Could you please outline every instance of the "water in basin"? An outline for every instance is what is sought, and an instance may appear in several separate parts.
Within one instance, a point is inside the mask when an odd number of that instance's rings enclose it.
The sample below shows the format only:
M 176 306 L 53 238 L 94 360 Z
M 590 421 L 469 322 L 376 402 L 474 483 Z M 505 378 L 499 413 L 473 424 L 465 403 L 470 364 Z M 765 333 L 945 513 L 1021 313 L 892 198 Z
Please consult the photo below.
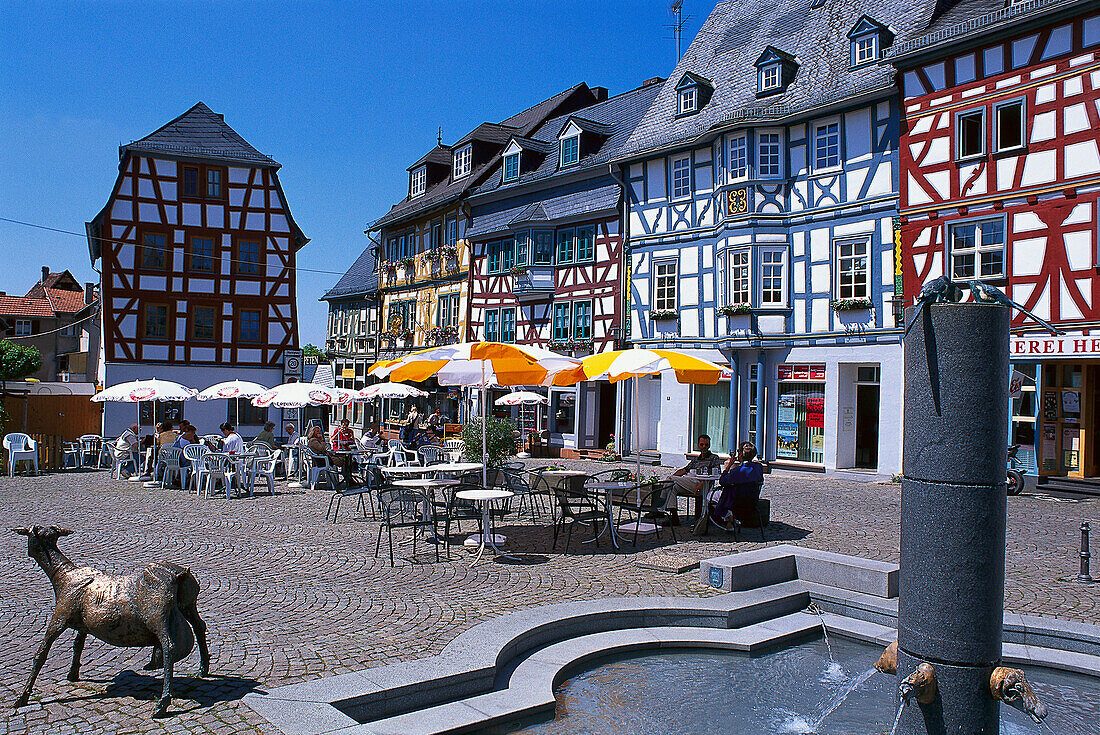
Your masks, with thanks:
M 653 735 L 758 735 L 766 733 L 837 735 L 876 735 L 889 732 L 895 715 L 894 678 L 881 674 L 867 675 L 882 649 L 833 638 L 831 662 L 823 641 L 814 641 L 758 657 L 715 650 L 688 649 L 637 656 L 606 658 L 569 678 L 558 688 L 555 720 L 518 725 L 504 731 L 522 735 L 638 734 Z M 1036 667 L 1026 670 L 1029 680 L 1050 711 L 1044 726 L 1061 735 L 1095 735 L 1100 717 L 1100 680 Z M 1002 735 L 1037 735 L 1040 729 L 1022 714 L 1002 704 Z

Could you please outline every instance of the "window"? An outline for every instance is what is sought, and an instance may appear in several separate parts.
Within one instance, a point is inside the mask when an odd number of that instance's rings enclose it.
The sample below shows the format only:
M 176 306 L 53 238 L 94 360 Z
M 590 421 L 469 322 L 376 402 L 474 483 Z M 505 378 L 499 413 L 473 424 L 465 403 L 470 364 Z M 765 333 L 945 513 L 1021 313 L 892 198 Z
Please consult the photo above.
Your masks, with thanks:
M 573 303 L 573 337 L 579 340 L 590 340 L 592 337 L 592 301 L 577 301 Z
M 689 87 L 679 91 L 679 114 L 687 114 L 697 111 L 698 92 L 696 87 Z
M 470 174 L 472 167 L 472 144 L 468 144 L 454 152 L 453 178 L 460 178 Z
M 211 168 L 206 170 L 207 178 L 206 196 L 210 198 L 222 198 L 222 185 L 223 187 L 222 173 L 220 169 Z
M 507 272 L 513 269 L 516 263 L 515 246 L 515 242 L 512 238 L 500 242 L 501 258 L 501 271 Z
M 445 239 L 444 244 L 448 246 L 456 246 L 458 238 L 457 233 L 457 218 L 451 218 L 446 221 L 445 234 Z
M 568 340 L 571 336 L 570 311 L 570 303 L 566 302 L 562 303 L 554 303 L 553 309 L 552 330 L 552 339 L 558 341 Z
M 574 262 L 576 258 L 575 239 L 573 229 L 564 229 L 558 231 L 557 264 L 566 264 Z
M 533 248 L 532 263 L 536 265 L 547 265 L 552 264 L 554 252 L 554 236 L 552 231 L 536 231 L 533 235 Z
M 774 132 L 761 132 L 758 136 L 758 174 L 762 177 L 776 177 L 781 175 L 780 133 Z
M 677 199 L 691 196 L 691 166 L 690 157 L 685 156 L 672 160 L 671 186 L 672 198 Z
M 15 322 L 15 336 L 30 336 L 33 332 L 33 325 L 32 320 L 17 319 Z
M 189 197 L 199 197 L 199 169 L 192 167 L 184 167 L 182 179 L 182 195 Z
M 257 343 L 261 341 L 261 312 L 258 310 L 253 310 L 245 309 L 240 312 L 239 321 L 239 331 L 238 338 L 240 342 Z
M 836 295 L 838 299 L 867 298 L 869 294 L 868 286 L 869 282 L 869 260 L 868 256 L 869 244 L 866 239 L 838 242 L 836 246 L 837 258 L 837 286 Z
M 167 305 L 159 304 L 146 304 L 144 311 L 144 336 L 148 339 L 167 339 L 168 311 Z
M 784 306 L 786 302 L 785 294 L 784 251 L 780 250 L 766 250 L 761 252 L 761 305 L 768 306 Z
M 492 241 L 487 244 L 488 258 L 488 273 L 500 273 L 502 270 L 502 241 Z
M 236 265 L 238 273 L 253 275 L 259 274 L 260 270 L 260 246 L 259 242 L 253 241 L 239 241 L 238 246 L 237 261 Z
M 1024 100 L 1016 100 L 995 106 L 995 148 L 998 152 L 1022 147 L 1024 143 Z
M 196 272 L 205 272 L 209 273 L 214 271 L 214 242 L 212 238 L 206 237 L 191 237 L 190 260 L 190 270 Z
M 838 122 L 830 122 L 823 124 L 816 125 L 814 129 L 814 168 L 818 170 L 836 167 L 840 165 L 840 139 Z
M 654 281 L 654 292 L 653 309 L 658 310 L 674 310 L 678 309 L 677 298 L 677 263 L 673 261 L 660 261 L 653 264 Z
M 877 34 L 871 34 L 854 39 L 852 43 L 853 52 L 854 66 L 858 66 L 864 64 L 877 60 L 879 56 L 878 49 L 878 38 Z
M 426 166 L 421 166 L 414 170 L 410 174 L 410 196 L 415 197 L 423 194 L 426 189 Z
M 437 327 L 458 327 L 459 294 L 455 294 L 449 294 L 438 298 L 437 321 Z
M 580 227 L 576 229 L 576 262 L 587 262 L 592 260 L 594 256 L 594 228 L 590 226 L 588 227 Z
M 215 311 L 214 307 L 202 306 L 195 306 L 192 312 L 192 339 L 199 341 L 215 341 Z
M 730 252 L 728 256 L 728 303 L 734 305 L 751 303 L 750 278 L 750 252 L 745 250 Z
M 564 167 L 576 164 L 579 160 L 579 134 L 563 139 L 560 144 L 561 148 L 561 167 Z
M 781 88 L 781 71 L 780 66 L 777 62 L 776 64 L 767 65 L 760 68 L 759 87 L 761 92 Z
M 729 149 L 729 175 L 732 180 L 744 178 L 748 176 L 748 165 L 747 138 L 744 134 L 730 138 Z
M 730 407 L 730 382 L 722 381 L 714 385 L 696 385 L 692 387 L 693 398 L 692 415 L 693 435 L 697 437 L 706 432 L 712 439 L 711 451 L 724 454 L 728 452 L 728 444 L 731 414 Z
M 389 318 L 387 326 L 390 330 L 412 330 L 415 326 L 415 315 L 416 301 L 411 299 L 392 302 L 389 308 Z
M 484 337 L 485 341 L 496 342 L 500 341 L 500 309 L 491 309 L 485 311 L 485 316 Z
M 964 158 L 983 155 L 985 151 L 984 109 L 980 109 L 958 114 L 956 120 L 957 158 Z
M 235 426 L 252 425 L 264 425 L 267 421 L 267 409 L 253 406 L 250 399 L 245 398 L 229 399 L 227 413 L 227 421 Z
M 518 266 L 525 266 L 529 264 L 530 260 L 531 237 L 529 232 L 518 232 L 515 237 L 515 247 L 516 257 L 515 264 Z
M 515 308 L 505 308 L 501 310 L 501 318 L 500 341 L 507 343 L 514 343 L 516 340 L 516 312 Z
M 429 243 L 430 249 L 435 250 L 439 249 L 441 245 L 443 223 L 433 223 L 431 226 Z
M 503 174 L 503 180 L 507 182 L 515 180 L 519 178 L 520 170 L 520 153 L 517 152 L 504 157 Z
M 140 263 L 141 267 L 149 269 L 165 269 L 167 260 L 166 235 L 155 233 L 144 233 L 143 238 L 143 245 L 140 256 Z
M 999 218 L 989 220 L 968 222 L 949 226 L 949 240 L 951 251 L 951 277 L 955 279 L 996 279 L 1004 276 L 1005 239 L 1004 234 L 1004 220 Z

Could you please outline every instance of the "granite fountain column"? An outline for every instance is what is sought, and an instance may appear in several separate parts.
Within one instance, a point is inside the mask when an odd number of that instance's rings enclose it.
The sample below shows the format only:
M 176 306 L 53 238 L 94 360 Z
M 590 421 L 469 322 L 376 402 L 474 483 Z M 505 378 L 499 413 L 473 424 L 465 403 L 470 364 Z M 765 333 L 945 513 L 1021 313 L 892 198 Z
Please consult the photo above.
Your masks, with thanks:
M 935 303 L 915 315 L 918 321 L 904 343 L 904 445 L 901 519 L 897 677 L 901 683 L 922 663 L 931 664 L 936 678 L 935 696 L 926 704 L 911 698 L 901 715 L 898 732 L 907 735 L 997 735 L 999 731 L 999 703 L 990 695 L 990 675 L 1001 659 L 1006 521 L 1006 462 L 1009 367 L 1009 310 L 1000 304 L 970 303 Z M 912 306 L 906 320 L 915 316 Z

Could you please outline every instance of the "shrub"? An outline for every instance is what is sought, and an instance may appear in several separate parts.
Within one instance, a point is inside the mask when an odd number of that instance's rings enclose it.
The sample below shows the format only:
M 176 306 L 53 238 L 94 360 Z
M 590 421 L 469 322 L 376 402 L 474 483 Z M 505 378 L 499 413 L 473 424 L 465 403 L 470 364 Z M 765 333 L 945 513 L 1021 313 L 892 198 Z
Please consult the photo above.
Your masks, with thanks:
M 486 454 L 489 466 L 499 466 L 506 460 L 516 454 L 516 429 L 509 420 L 489 417 L 486 422 Z M 471 462 L 481 462 L 482 442 L 482 419 L 478 417 L 467 421 L 462 432 L 462 438 L 465 443 L 465 459 Z

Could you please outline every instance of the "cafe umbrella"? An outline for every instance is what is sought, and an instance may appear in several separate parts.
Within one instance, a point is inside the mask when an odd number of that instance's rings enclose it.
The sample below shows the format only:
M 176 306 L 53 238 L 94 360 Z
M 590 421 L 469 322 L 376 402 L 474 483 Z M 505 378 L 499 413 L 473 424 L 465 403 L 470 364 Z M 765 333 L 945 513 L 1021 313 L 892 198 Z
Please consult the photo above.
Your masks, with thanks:
M 137 414 L 138 424 L 140 429 L 140 403 L 146 401 L 186 401 L 196 396 L 196 390 L 174 382 L 152 378 L 151 379 L 131 381 L 114 385 L 103 390 L 90 398 L 92 402 L 131 402 L 137 404 Z
M 548 404 L 549 401 L 547 397 L 531 391 L 513 391 L 499 398 L 494 402 L 496 405 L 513 406 L 518 406 L 540 404 Z M 531 456 L 525 449 L 516 456 L 524 458 Z M 529 428 L 525 426 L 520 426 L 526 435 Z
M 382 382 L 367 387 L 358 391 L 359 395 L 358 400 L 372 400 L 380 397 L 383 401 L 382 420 L 379 427 L 380 431 L 384 427 L 387 415 L 387 399 L 398 398 L 424 397 L 429 394 L 425 391 L 407 384 L 394 382 Z
M 251 404 L 260 408 L 300 409 L 306 406 L 331 405 L 347 402 L 337 394 L 335 389 L 317 383 L 293 382 L 279 385 L 268 390 L 253 398 Z M 301 412 L 298 411 L 298 429 L 301 436 Z M 289 483 L 289 487 L 301 487 L 300 483 Z M 304 463 L 299 462 L 299 467 L 304 469 Z

